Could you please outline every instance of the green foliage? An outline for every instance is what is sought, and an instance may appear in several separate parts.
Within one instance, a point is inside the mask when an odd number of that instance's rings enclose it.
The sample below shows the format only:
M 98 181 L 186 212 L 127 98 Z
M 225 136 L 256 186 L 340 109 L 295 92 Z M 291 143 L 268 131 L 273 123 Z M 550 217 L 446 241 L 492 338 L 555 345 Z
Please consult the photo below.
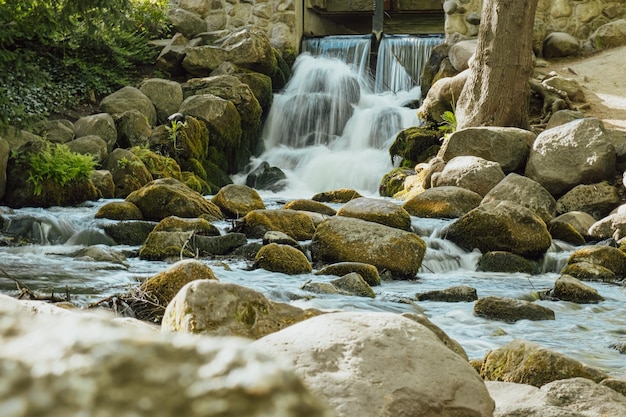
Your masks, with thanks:
M 42 185 L 44 180 L 49 179 L 54 181 L 63 186 L 71 182 L 89 178 L 95 166 L 95 162 L 92 156 L 79 154 L 71 151 L 65 144 L 47 144 L 41 151 L 29 153 L 26 157 L 26 161 L 28 165 L 29 175 L 28 181 L 34 185 L 34 195 L 40 195 L 42 191 Z
M 165 126 L 168 132 L 168 135 L 169 139 L 173 144 L 174 150 L 178 150 L 177 145 L 178 135 L 180 131 L 186 124 L 185 122 L 172 120 L 170 126 Z
M 457 123 L 455 114 L 451 111 L 445 111 L 441 116 L 443 123 L 438 127 L 440 131 L 447 133 L 453 133 L 456 129 Z
M 166 12 L 168 0 L 53 0 L 49 1 L 31 0 L 0 0 L 0 89 L 0 127 L 9 125 L 25 127 L 59 108 L 71 108 L 108 94 L 129 83 L 141 65 L 153 63 L 157 52 L 148 45 L 147 40 L 167 36 L 169 29 Z

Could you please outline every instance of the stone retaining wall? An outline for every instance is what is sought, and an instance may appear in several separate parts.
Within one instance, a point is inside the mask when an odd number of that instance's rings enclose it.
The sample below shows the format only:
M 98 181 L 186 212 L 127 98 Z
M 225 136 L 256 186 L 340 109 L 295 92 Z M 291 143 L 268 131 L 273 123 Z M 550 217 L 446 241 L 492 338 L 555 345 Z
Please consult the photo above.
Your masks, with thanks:
M 172 0 L 172 6 L 195 13 L 207 23 L 207 31 L 232 30 L 248 26 L 264 29 L 276 48 L 297 48 L 300 36 L 307 29 L 302 27 L 302 14 L 314 9 L 322 13 L 329 10 L 345 13 L 352 11 L 360 13 L 371 9 L 372 0 L 303 0 L 266 0 Z M 547 34 L 553 32 L 565 32 L 581 40 L 587 39 L 598 27 L 626 16 L 626 0 L 539 0 L 535 26 L 537 39 L 544 39 Z M 445 16 L 444 30 L 448 38 L 456 33 L 466 36 L 477 36 L 482 0 L 447 0 L 440 3 Z M 389 7 L 401 7 L 403 12 L 430 10 L 434 7 L 433 0 L 396 0 L 388 2 Z M 344 19 L 350 20 L 351 16 L 347 15 Z

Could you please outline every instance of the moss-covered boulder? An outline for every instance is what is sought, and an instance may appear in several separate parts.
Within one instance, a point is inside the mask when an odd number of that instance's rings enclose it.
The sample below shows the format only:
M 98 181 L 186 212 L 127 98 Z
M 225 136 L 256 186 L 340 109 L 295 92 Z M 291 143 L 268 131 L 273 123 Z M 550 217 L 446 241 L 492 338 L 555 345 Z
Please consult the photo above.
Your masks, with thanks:
M 362 195 L 355 190 L 346 188 L 334 190 L 318 193 L 311 197 L 312 200 L 324 203 L 346 203 L 351 200 L 357 198 L 362 197 Z
M 175 216 L 187 218 L 199 217 L 202 215 L 206 215 L 216 220 L 222 219 L 223 215 L 218 207 L 203 197 L 202 195 L 186 186 L 178 180 L 171 178 L 164 178 L 155 180 L 138 190 L 127 196 L 126 201 L 133 203 L 140 209 L 145 219 L 159 221 L 170 216 Z
M 149 143 L 151 149 L 160 154 L 170 156 L 176 160 L 183 170 L 188 170 L 186 161 L 190 159 L 205 160 L 208 156 L 208 149 L 210 137 L 209 130 L 205 122 L 190 114 L 184 116 L 184 121 L 176 120 L 157 127 L 153 130 Z
M 352 272 L 329 282 L 332 283 L 331 284 L 345 293 L 352 295 L 371 298 L 375 298 L 375 294 L 370 285 L 366 282 L 362 276 L 355 272 Z
M 324 221 L 318 226 L 311 243 L 312 260 L 329 263 L 342 262 L 360 262 L 373 265 L 380 271 L 387 271 L 397 278 L 414 278 L 421 265 L 426 249 L 426 243 L 416 234 L 376 223 L 345 217 L 335 216 Z
M 339 262 L 333 264 L 327 265 L 317 271 L 315 275 L 327 275 L 344 276 L 351 273 L 357 273 L 371 286 L 375 286 L 380 285 L 381 281 L 380 275 L 377 268 L 374 266 L 369 264 L 358 262 Z
M 532 385 L 536 387 L 540 387 L 552 381 L 580 377 L 599 382 L 608 376 L 601 371 L 587 366 L 576 360 L 531 342 L 517 339 L 505 345 L 486 354 L 480 372 L 481 377 L 488 381 L 501 381 Z
M 145 301 L 147 305 L 141 310 L 138 318 L 156 322 L 160 322 L 167 306 L 180 290 L 183 286 L 192 281 L 206 279 L 218 281 L 211 268 L 204 263 L 194 259 L 187 259 L 175 263 L 164 270 L 142 282 L 138 289 L 134 290 L 133 294 L 137 299 Z M 138 307 L 137 303 L 134 307 Z
M 95 218 L 103 218 L 115 220 L 142 220 L 143 216 L 138 207 L 132 203 L 125 201 L 113 201 L 105 204 L 99 208 L 95 215 Z
M 180 167 L 176 160 L 170 157 L 159 154 L 143 147 L 134 147 L 129 150 L 134 154 L 139 157 L 151 174 L 153 179 L 164 178 L 174 178 L 178 180 L 182 180 L 182 176 Z
M 399 205 L 393 202 L 387 200 L 363 197 L 350 200 L 337 211 L 337 215 L 340 216 L 356 218 L 389 226 L 408 231 L 411 230 L 411 218 L 408 212 Z
M 491 251 L 508 251 L 525 257 L 536 258 L 544 254 L 549 248 L 551 244 L 551 237 L 543 220 L 530 209 L 509 201 L 503 201 L 483 204 L 467 213 L 457 220 L 447 228 L 446 238 L 467 250 L 479 249 L 483 253 Z
M 274 230 L 283 232 L 297 241 L 311 239 L 315 231 L 315 225 L 309 216 L 304 212 L 293 210 L 280 210 L 254 210 L 250 212 L 238 222 L 234 230 L 240 232 L 244 233 L 251 238 L 262 238 L 266 232 Z
M 389 172 L 384 175 L 379 186 L 379 192 L 380 196 L 385 197 L 392 197 L 405 189 L 405 180 L 410 176 L 415 175 L 415 170 L 399 167 L 393 169 Z
M 420 162 L 425 162 L 431 157 L 437 154 L 438 149 L 442 135 L 441 131 L 426 127 L 411 127 L 400 132 L 396 137 L 393 143 L 389 149 L 389 153 L 392 160 L 398 157 L 402 158 L 404 166 L 413 166 Z
M 583 261 L 579 262 L 567 264 L 561 271 L 561 274 L 566 274 L 582 281 L 590 281 L 613 282 L 619 281 L 621 278 L 614 273 L 613 271 L 601 265 L 592 263 L 590 262 Z
M 560 300 L 583 304 L 594 303 L 604 300 L 604 298 L 599 294 L 597 290 L 584 284 L 580 280 L 568 275 L 562 274 L 556 281 L 552 291 L 552 295 Z
M 336 210 L 329 206 L 320 202 L 308 199 L 298 199 L 287 202 L 281 209 L 296 210 L 313 212 L 328 216 L 333 216 L 336 214 Z
M 222 187 L 218 193 L 210 200 L 219 207 L 226 218 L 239 218 L 244 216 L 254 210 L 265 209 L 265 204 L 256 190 L 245 185 L 232 184 Z
M 534 274 L 538 273 L 539 269 L 537 263 L 513 253 L 504 251 L 490 251 L 481 256 L 478 262 L 477 268 L 479 271 L 494 272 L 519 273 Z
M 115 185 L 115 198 L 125 198 L 131 193 L 141 188 L 153 179 L 150 172 L 140 158 L 127 149 L 117 148 L 111 152 L 103 162 L 102 168 L 111 171 Z
M 274 243 L 270 243 L 262 247 L 257 254 L 255 258 L 255 266 L 269 271 L 282 273 L 290 275 L 303 274 L 312 273 L 312 267 L 305 255 L 299 250 L 289 245 L 285 245 Z
M 188 97 L 183 102 L 180 108 L 180 112 L 188 116 L 192 116 L 201 120 L 206 124 L 209 131 L 212 146 L 224 154 L 227 161 L 227 173 L 234 173 L 238 171 L 239 167 L 239 154 L 242 143 L 242 129 L 241 118 L 234 104 L 230 101 L 211 94 L 201 94 Z
M 204 218 L 183 218 L 175 216 L 170 216 L 160 221 L 154 229 L 155 232 L 183 232 L 192 231 L 195 235 L 202 236 L 219 236 L 221 233 L 219 229 Z
M 573 252 L 568 259 L 567 263 L 569 265 L 581 262 L 587 262 L 591 264 L 601 266 L 613 272 L 617 277 L 622 278 L 626 277 L 626 253 L 614 247 L 598 245 L 580 248 Z
M 535 303 L 523 300 L 501 297 L 490 296 L 478 299 L 474 306 L 474 315 L 485 318 L 507 322 L 515 322 L 521 320 L 531 320 L 535 321 L 544 320 L 555 320 L 555 314 L 553 310 Z
M 162 324 L 162 331 L 174 331 L 217 336 L 236 336 L 257 339 L 314 316 L 321 314 L 316 310 L 304 310 L 288 304 L 272 302 L 260 293 L 251 289 L 239 285 L 210 280 L 196 280 L 183 287 L 168 306 Z
M 114 198 L 115 186 L 112 174 L 107 170 L 95 170 L 91 173 L 90 178 L 99 194 L 99 197 L 107 199 Z M 0 188 L 0 199 L 3 192 L 1 186 Z
M 582 234 L 572 225 L 564 221 L 553 219 L 548 224 L 548 230 L 551 235 L 553 240 L 558 240 L 578 246 L 584 245 L 586 241 Z
M 186 98 L 193 95 L 211 94 L 229 101 L 233 103 L 240 115 L 242 132 L 241 140 L 242 146 L 239 150 L 238 161 L 238 167 L 242 169 L 259 147 L 259 143 L 261 132 L 261 122 L 262 108 L 250 87 L 242 82 L 239 78 L 231 75 L 217 75 L 209 77 L 189 79 L 183 86 L 183 90 Z
M 155 125 L 157 121 L 157 117 L 156 110 L 150 99 L 137 88 L 130 86 L 125 86 L 119 90 L 103 98 L 100 103 L 100 107 L 103 111 L 112 115 L 122 113 L 131 110 L 139 110 L 146 118 L 151 126 Z
M 73 153 L 63 144 L 52 145 L 42 141 L 29 142 L 22 146 L 8 158 L 6 168 L 6 185 L 2 204 L 15 208 L 28 206 L 33 207 L 72 206 L 88 201 L 96 200 L 101 196 L 92 181 L 90 176 L 93 171 L 93 160 L 89 156 Z
M 430 188 L 420 193 L 406 201 L 402 206 L 410 215 L 418 217 L 429 218 L 457 218 L 463 216 L 471 210 L 479 206 L 482 199 L 480 195 L 475 192 L 462 187 L 450 186 L 442 186 L 440 187 Z

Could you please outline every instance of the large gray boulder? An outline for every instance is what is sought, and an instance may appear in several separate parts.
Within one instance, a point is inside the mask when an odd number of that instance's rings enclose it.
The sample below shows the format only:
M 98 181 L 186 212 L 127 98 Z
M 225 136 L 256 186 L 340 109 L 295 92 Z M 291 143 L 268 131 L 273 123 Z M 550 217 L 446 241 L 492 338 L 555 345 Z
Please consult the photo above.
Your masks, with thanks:
M 412 279 L 420 268 L 426 249 L 426 243 L 416 234 L 376 223 L 354 218 L 336 216 L 323 221 L 317 228 L 311 242 L 311 253 L 314 261 L 321 261 L 329 263 L 342 262 L 359 262 L 366 263 L 376 266 L 379 271 L 389 271 L 394 277 Z
M 139 90 L 150 99 L 155 108 L 158 122 L 164 123 L 169 116 L 177 112 L 183 100 L 183 94 L 181 85 L 175 81 L 157 78 L 151 78 L 143 81 L 139 86 Z
M 543 221 L 547 223 L 554 217 L 556 209 L 556 202 L 554 198 L 545 188 L 535 181 L 529 178 L 513 173 L 512 172 L 486 194 L 481 203 L 486 203 L 496 201 L 511 201 L 534 211 Z
M 511 127 L 472 127 L 455 131 L 445 142 L 438 155 L 446 161 L 458 156 L 474 156 L 499 163 L 505 175 L 523 168 L 536 135 L 530 131 Z
M 92 156 L 96 163 L 100 164 L 108 155 L 107 143 L 100 137 L 95 135 L 86 135 L 66 143 L 70 151 L 80 154 Z
M 545 222 L 533 211 L 516 203 L 508 201 L 495 201 L 483 204 L 467 213 L 449 226 L 446 231 L 445 237 L 468 251 L 478 249 L 483 253 L 491 251 L 508 251 L 525 257 L 534 258 L 541 256 L 549 249 L 552 241 Z
M 580 211 L 585 212 L 597 219 L 601 219 L 610 214 L 613 210 L 619 206 L 621 200 L 617 188 L 607 183 L 600 183 L 598 184 L 591 184 L 587 185 L 583 184 L 576 186 L 559 198 L 556 204 L 556 208 L 557 214 L 562 214 L 571 211 Z
M 175 31 L 182 33 L 186 38 L 192 38 L 199 34 L 207 31 L 207 24 L 203 18 L 194 12 L 181 8 L 173 8 L 168 11 L 169 19 Z
M 493 415 L 494 404 L 479 376 L 466 360 L 446 346 L 429 328 L 408 318 L 392 313 L 341 312 L 321 315 L 255 341 L 252 346 L 263 351 L 284 357 L 292 361 L 299 375 L 310 389 L 330 403 L 340 417 L 416 416 L 423 417 L 458 416 L 489 417 Z
M 101 137 L 107 144 L 107 149 L 112 150 L 117 141 L 117 130 L 115 124 L 115 122 L 110 114 L 106 113 L 100 113 L 82 117 L 74 123 L 74 130 L 76 138 L 93 135 Z
M 576 37 L 564 32 L 552 32 L 546 36 L 543 42 L 542 54 L 546 58 L 557 58 L 575 55 L 581 50 L 580 42 Z
M 441 172 L 433 174 L 431 181 L 433 187 L 446 186 L 454 186 L 466 188 L 484 197 L 489 191 L 506 176 L 498 163 L 474 156 L 457 156 L 448 161 L 444 168 Z
M 169 417 L 176 415 L 189 417 L 260 416 L 293 417 L 330 417 L 335 415 L 305 388 L 300 379 L 284 363 L 260 352 L 242 339 L 198 337 L 181 334 L 162 334 L 136 321 L 131 323 L 116 321 L 108 316 L 75 313 L 45 303 L 21 302 L 0 294 L 0 371 L 2 375 L 2 389 L 0 393 L 0 407 L 3 417 L 134 416 Z
M 147 119 L 149 124 L 152 126 L 156 125 L 157 119 L 156 111 L 154 106 L 149 98 L 137 88 L 130 86 L 126 86 L 102 99 L 100 103 L 100 107 L 103 111 L 112 115 L 132 110 L 139 110 Z
M 594 44 L 597 49 L 604 49 L 626 45 L 626 19 L 620 19 L 608 23 L 600 27 L 592 34 L 591 38 Z
M 559 197 L 577 185 L 598 183 L 612 178 L 615 174 L 616 158 L 615 148 L 611 142 L 602 122 L 598 119 L 592 118 L 584 118 L 542 132 L 536 139 L 530 153 L 525 172 L 526 176 L 538 182 L 555 197 Z

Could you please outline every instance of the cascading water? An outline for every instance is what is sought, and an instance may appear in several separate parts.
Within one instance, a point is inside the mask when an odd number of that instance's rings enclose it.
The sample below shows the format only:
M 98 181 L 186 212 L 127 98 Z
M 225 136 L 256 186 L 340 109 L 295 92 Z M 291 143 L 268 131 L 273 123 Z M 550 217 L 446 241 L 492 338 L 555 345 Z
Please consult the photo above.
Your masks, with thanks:
M 407 60 L 425 61 L 435 43 L 431 38 L 417 38 L 413 41 L 394 37 L 384 42 L 387 57 L 402 55 L 405 59 L 388 59 L 380 65 L 376 77 L 380 82 L 373 79 L 370 68 L 370 47 L 372 37 L 368 36 L 343 36 L 307 39 L 303 42 L 302 53 L 294 65 L 292 78 L 282 93 L 276 95 L 264 129 L 263 138 L 266 151 L 250 165 L 252 169 L 264 161 L 283 170 L 287 176 L 289 188 L 304 195 L 336 188 L 353 188 L 365 194 L 376 194 L 382 176 L 394 167 L 387 151 L 397 132 L 420 123 L 415 110 L 404 106 L 408 102 L 419 101 L 419 89 L 374 92 L 374 84 L 386 85 L 390 82 L 398 86 L 400 76 L 385 77 L 385 73 L 390 72 L 395 74 L 412 70 L 419 71 L 422 66 L 408 67 Z M 413 52 L 401 54 L 395 52 L 398 38 Z M 413 74 L 409 79 L 415 80 L 419 75 Z M 395 68 L 402 65 L 401 71 Z M 403 86 L 410 86 L 406 81 Z
M 388 91 L 396 92 L 403 91 L 409 91 L 415 87 L 419 86 L 419 78 L 422 73 L 424 66 L 434 47 L 442 43 L 445 38 L 441 35 L 420 36 L 398 35 L 383 35 L 378 50 L 378 55 L 376 71 L 375 93 L 382 93 Z

